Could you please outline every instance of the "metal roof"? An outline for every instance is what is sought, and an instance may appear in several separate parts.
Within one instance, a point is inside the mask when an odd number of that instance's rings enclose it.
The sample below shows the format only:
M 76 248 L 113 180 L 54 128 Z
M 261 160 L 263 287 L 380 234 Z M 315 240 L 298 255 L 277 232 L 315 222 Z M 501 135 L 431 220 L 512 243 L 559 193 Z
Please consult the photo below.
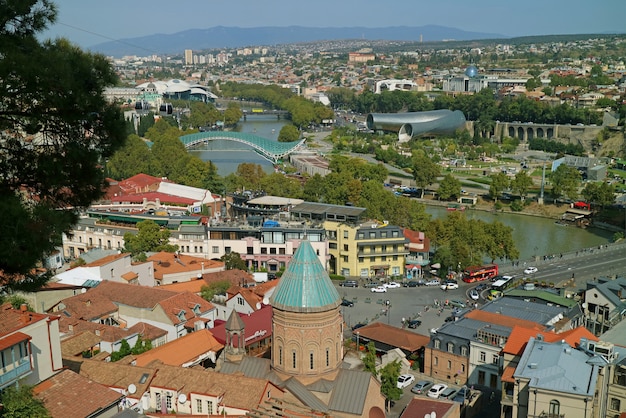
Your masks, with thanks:
M 564 342 L 556 343 L 550 343 L 533 338 L 531 338 L 528 343 L 513 376 L 516 378 L 529 379 L 529 389 L 535 388 L 571 394 L 593 397 L 598 376 L 598 368 L 588 364 L 589 356 L 584 352 L 574 349 L 568 344 Z
M 357 219 L 365 212 L 366 208 L 351 206 L 347 206 L 335 205 L 311 202 L 304 202 L 291 209 L 291 213 L 315 218 L 330 219 L 342 218 L 349 219 Z
M 303 240 L 297 249 L 281 278 L 270 300 L 271 307 L 287 311 L 298 312 L 322 312 L 336 308 L 340 305 L 341 299 L 338 292 L 318 258 L 315 251 L 308 240 Z
M 365 402 L 372 376 L 369 372 L 354 370 L 340 370 L 335 382 L 335 387 L 331 395 L 329 403 L 329 408 L 334 411 L 344 412 L 361 416 L 363 412 Z

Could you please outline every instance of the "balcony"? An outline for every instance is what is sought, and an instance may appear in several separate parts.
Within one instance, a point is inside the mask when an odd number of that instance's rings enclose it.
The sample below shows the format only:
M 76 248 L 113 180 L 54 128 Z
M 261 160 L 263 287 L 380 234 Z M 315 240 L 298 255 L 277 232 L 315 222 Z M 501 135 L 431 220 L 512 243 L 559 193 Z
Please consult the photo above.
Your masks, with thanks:
M 0 389 L 6 387 L 31 373 L 31 366 L 30 362 L 27 357 L 22 363 L 18 365 L 14 368 L 0 375 Z

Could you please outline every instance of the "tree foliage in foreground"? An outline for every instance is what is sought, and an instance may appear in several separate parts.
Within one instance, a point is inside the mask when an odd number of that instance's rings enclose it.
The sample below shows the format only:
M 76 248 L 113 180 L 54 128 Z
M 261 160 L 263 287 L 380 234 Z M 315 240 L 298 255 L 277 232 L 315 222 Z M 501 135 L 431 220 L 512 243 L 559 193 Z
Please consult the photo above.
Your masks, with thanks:
M 2 407 L 0 410 L 0 417 L 5 418 L 48 418 L 51 416 L 45 407 L 43 402 L 33 395 L 33 387 L 28 385 L 20 385 L 19 387 L 11 386 L 4 389 L 0 394 L 0 403 Z
M 401 366 L 398 361 L 394 361 L 387 364 L 380 370 L 381 392 L 386 399 L 387 400 L 399 400 L 403 393 L 402 389 L 397 387 L 397 381 L 400 374 L 400 370 Z
M 117 77 L 108 60 L 103 55 L 88 53 L 62 39 L 40 42 L 36 36 L 56 20 L 56 8 L 48 0 L 8 0 L 3 2 L 0 24 L 0 142 L 0 173 L 2 173 L 0 185 L 0 229 L 3 233 L 4 242 L 0 249 L 0 280 L 8 285 L 25 289 L 37 288 L 48 280 L 48 276 L 36 276 L 33 269 L 45 254 L 52 252 L 61 242 L 61 234 L 76 223 L 78 209 L 87 207 L 102 194 L 105 186 L 102 162 L 122 145 L 126 135 L 126 127 L 119 108 L 107 102 L 103 94 L 105 87 L 115 85 Z
M 178 250 L 178 245 L 173 245 L 169 243 L 170 231 L 161 227 L 152 220 L 145 220 L 137 223 L 138 232 L 135 234 L 128 232 L 124 235 L 125 251 L 130 252 L 135 259 L 145 259 L 145 252 L 160 252 L 158 251 L 174 252 Z

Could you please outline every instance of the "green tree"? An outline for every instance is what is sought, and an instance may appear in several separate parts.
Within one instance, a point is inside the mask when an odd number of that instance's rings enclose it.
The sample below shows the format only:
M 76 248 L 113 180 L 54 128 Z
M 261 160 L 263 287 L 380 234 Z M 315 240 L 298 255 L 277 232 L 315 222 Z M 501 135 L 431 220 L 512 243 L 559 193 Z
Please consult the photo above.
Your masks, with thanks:
M 221 294 L 225 294 L 227 290 L 232 284 L 227 280 L 220 280 L 222 281 L 213 282 L 205 286 L 201 286 L 200 296 L 204 299 L 210 302 L 212 301 L 214 296 Z
M 139 335 L 134 345 L 131 350 L 131 354 L 136 355 L 143 353 L 150 350 L 152 348 L 152 344 L 150 340 L 145 340 L 140 336 Z
M 4 418 L 49 418 L 51 416 L 45 407 L 43 401 L 37 398 L 33 394 L 33 386 L 20 384 L 18 387 L 14 386 L 10 386 L 4 389 L 0 394 L 0 416 Z
M 364 366 L 365 371 L 369 372 L 375 377 L 377 377 L 378 373 L 376 369 L 376 352 L 375 343 L 371 340 L 367 345 L 366 352 L 362 359 Z M 357 351 L 360 351 L 360 347 L 356 347 Z
M 527 195 L 529 190 L 533 185 L 533 181 L 531 177 L 525 171 L 521 171 L 516 174 L 514 179 L 511 180 L 510 185 L 511 189 L 519 194 L 523 201 Z
M 605 182 L 587 182 L 581 193 L 585 200 L 590 203 L 603 207 L 611 205 L 615 202 L 615 187 Z
M 443 200 L 447 200 L 456 197 L 460 196 L 461 192 L 461 184 L 459 180 L 451 174 L 446 174 L 440 183 L 437 193 L 438 199 Z
M 278 138 L 278 142 L 293 142 L 298 140 L 300 135 L 299 130 L 295 126 L 291 125 L 285 125 L 280 130 Z
M 400 364 L 398 361 L 394 361 L 387 364 L 380 370 L 381 392 L 386 399 L 386 401 L 395 400 L 399 400 L 403 393 L 403 390 L 397 387 L 397 381 L 400 374 Z
M 490 177 L 491 180 L 489 192 L 490 196 L 497 202 L 499 197 L 503 191 L 507 190 L 510 186 L 510 182 L 508 176 L 504 173 L 500 172 L 492 175 Z
M 131 354 L 132 352 L 131 348 L 127 340 L 123 338 L 120 344 L 120 349 L 111 353 L 111 361 L 114 362 L 118 361 L 123 358 Z
M 554 199 L 558 199 L 565 195 L 566 196 L 571 199 L 576 199 L 578 195 L 577 189 L 581 179 L 581 175 L 577 169 L 564 164 L 560 164 L 555 171 L 550 174 L 550 179 L 552 184 L 551 193 Z
M 63 39 L 39 42 L 38 35 L 56 20 L 57 10 L 53 3 L 47 0 L 7 0 L 2 3 L 0 23 L 0 86 L 0 141 L 2 148 L 0 155 L 0 211 L 2 215 L 0 222 L 4 243 L 0 251 L 0 281 L 8 287 L 37 288 L 48 280 L 50 275 L 40 275 L 34 268 L 45 254 L 50 253 L 61 244 L 61 234 L 77 222 L 79 210 L 88 206 L 102 195 L 105 188 L 105 175 L 101 164 L 121 146 L 126 136 L 126 126 L 119 107 L 108 103 L 103 94 L 105 87 L 115 85 L 118 77 L 104 55 L 87 53 Z
M 420 197 L 423 198 L 424 194 L 424 190 L 427 186 L 432 185 L 440 174 L 440 166 L 425 155 L 418 155 L 412 158 L 413 166 L 413 175 L 417 186 L 421 189 L 421 193 Z
M 106 164 L 107 171 L 109 176 L 115 179 L 120 180 L 128 178 L 140 173 L 152 175 L 157 173 L 154 172 L 154 165 L 152 161 L 152 155 L 147 143 L 136 135 L 132 134 L 127 137 L 125 145 L 112 155 Z
M 224 112 L 224 123 L 228 126 L 232 126 L 236 125 L 243 116 L 243 113 L 237 104 L 230 101 L 227 108 Z
M 132 256 L 139 259 L 144 258 L 146 252 L 160 251 L 173 252 L 178 251 L 178 245 L 173 245 L 169 243 L 170 232 L 168 229 L 162 228 L 152 220 L 145 220 L 137 223 L 138 232 L 135 234 L 128 232 L 124 235 L 125 251 L 130 252 Z
M 245 271 L 247 270 L 247 266 L 245 262 L 241 257 L 239 253 L 235 252 L 231 252 L 223 255 L 220 260 L 225 263 L 226 270 L 238 269 Z

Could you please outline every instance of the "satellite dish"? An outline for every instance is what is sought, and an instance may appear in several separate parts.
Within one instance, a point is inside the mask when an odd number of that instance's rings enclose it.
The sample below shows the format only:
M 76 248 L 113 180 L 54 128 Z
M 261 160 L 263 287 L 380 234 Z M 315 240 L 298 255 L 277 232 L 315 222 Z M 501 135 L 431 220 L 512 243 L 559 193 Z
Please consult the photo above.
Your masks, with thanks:
M 187 396 L 183 393 L 181 393 L 178 397 L 178 402 L 182 404 L 186 403 L 187 399 Z
M 582 303 L 582 305 L 581 305 L 583 309 L 586 309 L 587 307 L 587 303 L 585 302 L 586 303 Z
M 430 413 L 431 417 L 432 418 L 436 418 L 436 412 L 434 411 Z
M 257 302 L 256 305 L 256 309 L 258 310 L 259 308 L 260 310 L 262 306 L 260 302 Z
M 268 305 L 269 305 L 269 298 L 265 297 L 263 299 L 263 304 Z
M 127 389 L 129 394 L 135 394 L 137 389 L 135 385 L 131 383 L 128 387 Z

